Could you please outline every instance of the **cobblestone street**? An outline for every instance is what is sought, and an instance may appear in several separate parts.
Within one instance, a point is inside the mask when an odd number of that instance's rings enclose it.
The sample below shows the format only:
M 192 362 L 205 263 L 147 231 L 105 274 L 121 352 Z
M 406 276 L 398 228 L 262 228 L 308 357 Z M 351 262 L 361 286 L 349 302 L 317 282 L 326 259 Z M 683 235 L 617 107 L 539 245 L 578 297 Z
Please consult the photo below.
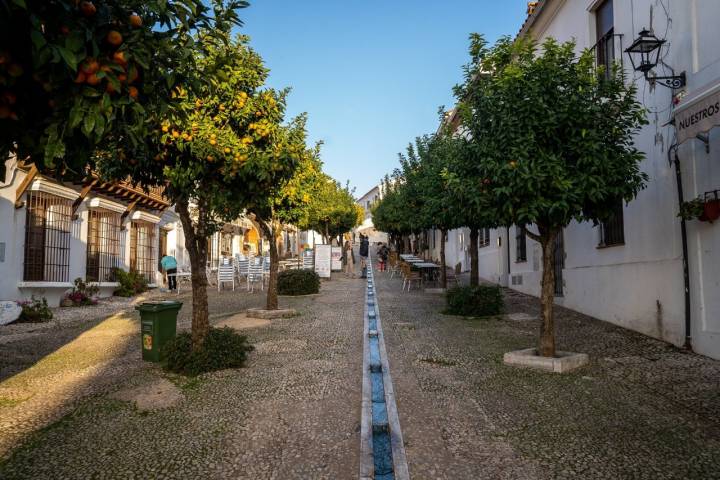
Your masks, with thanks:
M 3 357 L 0 412 L 2 448 L 6 458 L 0 468 L 0 478 L 183 478 L 352 479 L 358 473 L 362 337 L 363 281 L 337 276 L 322 285 L 321 295 L 281 299 L 281 304 L 300 310 L 301 316 L 242 327 L 256 348 L 244 369 L 217 372 L 192 379 L 167 374 L 139 360 L 138 319 L 130 302 L 115 300 L 71 316 L 63 310 L 52 325 L 17 325 L 2 332 L 0 346 Z M 558 307 L 557 311 L 560 348 L 591 354 L 591 366 L 561 376 L 502 365 L 503 352 L 534 345 L 539 313 L 536 299 L 505 291 L 508 315 L 487 319 L 467 319 L 442 315 L 443 296 L 401 291 L 401 280 L 376 272 L 378 298 L 411 478 L 423 479 L 664 478 L 720 478 L 720 363 Z M 219 325 L 246 308 L 263 305 L 263 294 L 209 290 L 212 322 Z M 123 396 L 134 389 L 166 389 L 168 384 L 178 399 L 159 409 L 145 409 Z M 180 328 L 189 328 L 189 295 L 181 295 Z
M 507 314 L 526 313 L 531 320 L 512 320 L 506 316 L 487 319 L 467 319 L 439 314 L 444 305 L 443 296 L 401 291 L 401 280 L 378 273 L 379 300 L 411 477 L 416 478 L 468 479 L 481 478 L 576 478 L 697 479 L 720 478 L 720 362 L 685 352 L 664 343 L 558 307 L 556 311 L 559 344 L 562 349 L 590 354 L 592 364 L 573 373 L 560 375 L 504 366 L 502 358 L 504 352 L 534 346 L 539 326 L 539 300 L 506 290 Z
M 353 478 L 358 472 L 360 387 L 362 352 L 362 281 L 341 278 L 323 284 L 321 296 L 281 298 L 281 304 L 297 309 L 302 315 L 243 330 L 257 350 L 250 355 L 247 368 L 219 372 L 192 379 L 165 374 L 158 368 L 141 363 L 137 315 L 126 311 L 108 321 L 90 320 L 47 334 L 3 343 L 3 371 L 19 370 L 34 363 L 33 346 L 47 344 L 42 350 L 48 352 L 64 344 L 37 364 L 0 384 L 3 400 L 0 411 L 4 452 L 31 431 L 59 419 L 30 437 L 0 468 L 0 478 L 183 478 Z M 181 401 L 172 407 L 146 412 L 127 402 L 115 399 L 115 391 L 151 384 L 168 379 L 180 389 Z M 244 290 L 218 292 L 210 290 L 210 311 L 214 324 L 246 308 L 264 305 L 263 293 L 248 294 Z M 189 296 L 180 296 L 186 303 L 180 314 L 180 328 L 189 328 Z M 22 401 L 23 390 L 30 397 Z

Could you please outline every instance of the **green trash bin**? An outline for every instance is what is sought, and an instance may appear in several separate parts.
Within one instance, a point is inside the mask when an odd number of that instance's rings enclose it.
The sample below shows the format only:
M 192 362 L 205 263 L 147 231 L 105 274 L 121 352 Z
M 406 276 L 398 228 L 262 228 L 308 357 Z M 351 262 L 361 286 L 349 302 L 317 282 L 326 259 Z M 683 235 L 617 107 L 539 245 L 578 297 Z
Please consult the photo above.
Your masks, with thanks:
M 176 325 L 178 312 L 182 306 L 182 302 L 172 301 L 161 301 L 159 302 L 146 302 L 135 307 L 140 313 L 141 321 L 141 334 L 142 356 L 144 361 L 158 362 L 162 360 L 160 351 L 163 345 L 176 336 Z

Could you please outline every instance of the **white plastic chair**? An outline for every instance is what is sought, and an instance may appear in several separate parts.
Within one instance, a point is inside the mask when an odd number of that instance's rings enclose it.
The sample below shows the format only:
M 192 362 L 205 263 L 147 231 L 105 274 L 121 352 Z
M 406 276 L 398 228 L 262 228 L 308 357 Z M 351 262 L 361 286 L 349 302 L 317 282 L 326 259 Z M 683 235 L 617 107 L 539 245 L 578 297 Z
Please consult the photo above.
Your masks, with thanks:
M 246 258 L 242 258 L 236 261 L 236 273 L 239 281 L 247 277 L 250 264 L 250 260 Z
M 304 269 L 308 269 L 312 270 L 314 267 L 314 260 L 313 251 L 309 250 L 303 253 L 302 262 L 302 268 Z
M 263 257 L 262 263 L 263 267 L 263 281 L 269 280 L 270 270 L 270 266 L 271 262 L 269 256 L 265 256 L 267 257 Z
M 248 291 L 254 292 L 254 284 L 259 282 L 261 286 L 261 290 L 264 290 L 264 286 L 263 263 L 256 259 L 250 263 L 247 278 L 247 287 Z
M 218 291 L 220 291 L 223 283 L 231 283 L 234 292 L 235 286 L 235 268 L 233 264 L 229 258 L 224 258 L 220 260 L 217 273 L 217 281 Z

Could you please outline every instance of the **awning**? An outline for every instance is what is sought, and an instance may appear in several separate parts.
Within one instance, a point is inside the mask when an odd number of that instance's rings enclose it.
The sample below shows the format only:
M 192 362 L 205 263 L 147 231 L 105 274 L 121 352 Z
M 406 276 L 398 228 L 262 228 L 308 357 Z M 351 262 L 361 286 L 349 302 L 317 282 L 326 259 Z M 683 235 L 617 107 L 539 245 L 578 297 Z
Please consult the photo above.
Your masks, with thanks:
M 696 138 L 698 135 L 706 133 L 716 126 L 720 126 L 720 82 L 718 82 L 700 89 L 696 93 L 684 98 L 675 110 L 673 114 L 673 122 L 676 129 L 677 143 L 680 144 L 689 139 Z

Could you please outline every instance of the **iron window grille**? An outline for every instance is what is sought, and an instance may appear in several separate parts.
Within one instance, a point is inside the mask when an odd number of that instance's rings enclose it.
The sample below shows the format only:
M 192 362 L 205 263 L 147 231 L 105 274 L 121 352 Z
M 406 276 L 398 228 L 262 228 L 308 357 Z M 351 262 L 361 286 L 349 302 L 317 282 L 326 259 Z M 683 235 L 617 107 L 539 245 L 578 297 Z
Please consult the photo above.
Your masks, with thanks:
M 233 235 L 229 233 L 222 233 L 220 239 L 221 244 L 220 247 L 220 252 L 221 256 L 228 257 L 232 256 L 232 247 Z
M 625 241 L 624 234 L 624 217 L 622 200 L 615 207 L 612 216 L 607 220 L 599 223 L 600 231 L 600 241 L 599 246 L 604 247 L 618 245 L 623 245 Z
M 488 228 L 481 228 L 479 231 L 479 237 L 478 241 L 479 245 L 480 248 L 489 246 L 490 242 L 490 229 Z
M 138 273 L 144 276 L 148 283 L 154 283 L 155 259 L 154 253 L 155 241 L 155 226 L 151 223 L 143 221 L 132 221 L 130 232 L 130 270 Z
M 219 263 L 220 243 L 219 233 L 216 232 L 208 238 L 207 243 L 207 263 L 213 270 L 217 267 Z M 261 251 L 260 249 L 257 251 Z
M 622 65 L 622 34 L 614 34 L 614 9 L 612 0 L 606 0 L 595 10 L 596 30 L 596 43 L 592 48 L 596 56 L 596 65 L 603 68 L 603 77 L 608 80 L 612 74 L 613 65 L 618 58 Z M 616 54 L 618 45 L 620 54 Z
M 24 254 L 24 267 L 23 280 L 30 281 L 65 282 L 69 281 L 69 267 L 72 205 L 72 201 L 67 199 L 43 192 L 29 191 L 27 201 Z
M 525 228 L 524 226 L 516 226 L 516 262 L 520 263 L 527 261 L 527 246 Z
M 93 282 L 116 282 L 115 269 L 120 267 L 121 258 L 120 251 L 120 239 L 121 217 L 118 213 L 102 209 L 89 209 L 86 271 L 86 280 Z
M 158 247 L 157 270 L 162 273 L 161 259 L 168 254 L 167 247 L 167 243 L 168 233 L 165 229 L 160 229 L 158 239 Z

